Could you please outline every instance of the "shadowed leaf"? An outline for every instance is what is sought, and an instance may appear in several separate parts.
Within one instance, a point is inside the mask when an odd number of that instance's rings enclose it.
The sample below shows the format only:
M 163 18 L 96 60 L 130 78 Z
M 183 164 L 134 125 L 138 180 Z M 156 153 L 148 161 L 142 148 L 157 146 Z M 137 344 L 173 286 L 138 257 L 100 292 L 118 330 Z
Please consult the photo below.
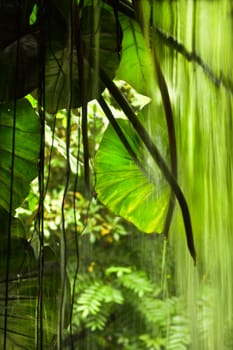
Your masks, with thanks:
M 38 161 L 40 144 L 40 124 L 37 116 L 30 104 L 27 100 L 18 100 L 15 107 L 13 103 L 8 103 L 0 105 L 0 137 L 1 141 L 0 150 L 0 205 L 9 212 L 11 183 L 13 180 L 13 197 L 12 208 L 13 210 L 19 206 L 27 195 L 29 190 L 29 184 L 37 174 Z M 12 169 L 12 159 L 14 153 L 14 169 Z M 14 114 L 15 112 L 15 133 L 13 125 Z M 13 144 L 13 137 L 15 141 Z M 14 150 L 12 148 L 14 143 Z

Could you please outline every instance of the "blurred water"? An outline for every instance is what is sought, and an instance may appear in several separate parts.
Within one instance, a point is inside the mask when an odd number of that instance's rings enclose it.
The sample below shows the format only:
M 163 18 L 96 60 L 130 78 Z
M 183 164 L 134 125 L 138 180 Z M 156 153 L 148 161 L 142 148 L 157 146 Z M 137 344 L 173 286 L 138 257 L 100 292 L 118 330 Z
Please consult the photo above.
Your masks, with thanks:
M 183 299 L 190 325 L 191 339 L 190 349 L 196 350 L 233 349 L 233 256 L 232 252 L 233 244 L 233 219 L 232 196 L 233 145 L 232 122 L 233 92 L 232 86 L 233 76 L 232 64 L 233 50 L 233 6 L 231 1 L 183 1 L 172 2 L 166 1 L 158 4 L 155 8 L 156 18 L 160 28 L 167 33 L 172 33 L 182 45 L 170 40 L 170 46 L 161 49 L 160 56 L 165 75 L 171 86 L 176 122 L 176 128 L 179 156 L 179 181 L 187 198 L 191 213 L 197 251 L 197 264 L 195 268 L 187 250 L 184 232 L 178 208 L 176 211 L 172 229 L 172 243 L 174 247 L 177 291 Z

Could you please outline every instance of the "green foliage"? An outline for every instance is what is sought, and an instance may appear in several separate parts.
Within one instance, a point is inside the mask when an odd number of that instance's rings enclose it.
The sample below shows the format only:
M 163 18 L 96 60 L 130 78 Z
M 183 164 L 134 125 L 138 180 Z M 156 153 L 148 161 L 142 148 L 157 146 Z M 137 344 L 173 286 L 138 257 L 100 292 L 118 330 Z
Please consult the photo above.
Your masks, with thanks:
M 131 268 L 119 267 L 111 266 L 110 268 L 106 270 L 106 275 L 109 275 L 115 272 L 119 281 L 122 286 L 131 290 L 141 298 L 142 297 L 143 297 L 146 292 L 151 292 L 153 291 L 153 287 L 143 271 L 134 271 L 133 272 Z
M 111 311 L 111 309 L 108 304 L 123 304 L 123 297 L 121 291 L 117 289 L 110 285 L 106 285 L 101 281 L 96 280 L 93 284 L 89 285 L 83 290 L 78 299 L 77 305 L 74 309 L 78 316 L 92 331 L 104 329 Z
M 137 21 L 130 19 L 125 16 L 121 15 L 119 17 L 123 32 L 122 51 L 121 63 L 117 72 L 117 79 L 126 81 L 135 88 L 138 92 L 148 96 L 151 92 L 149 83 L 153 77 L 151 74 L 151 69 L 152 65 L 151 58 L 147 45 L 145 41 L 140 27 Z M 125 67 L 131 67 L 129 69 Z
M 98 78 L 100 69 L 106 72 L 112 80 L 119 65 L 120 37 L 117 33 L 120 29 L 112 10 L 97 6 L 93 7 L 86 4 L 80 13 L 78 6 L 73 4 L 71 14 L 71 2 L 49 1 L 42 11 L 36 1 L 30 0 L 25 0 L 18 7 L 13 2 L 9 4 L 4 1 L 0 4 L 1 14 L 0 41 L 0 71 L 2 79 L 0 85 L 0 102 L 7 102 L 24 96 L 28 93 L 32 93 L 36 97 L 40 96 L 36 90 L 40 85 L 39 77 L 40 71 L 40 65 L 44 64 L 45 76 L 45 107 L 47 112 L 54 113 L 63 108 L 77 107 L 99 96 L 104 89 Z M 41 56 L 41 35 L 43 35 L 43 41 L 45 58 Z M 41 22 L 41 16 L 43 11 L 43 24 Z M 79 71 L 82 65 L 81 78 Z M 73 27 L 72 36 L 70 31 Z
M 137 231 L 130 225 L 114 215 L 95 199 L 88 203 L 81 182 L 75 197 L 78 210 L 76 214 L 76 223 L 79 234 L 80 263 L 73 308 L 72 324 L 75 342 L 75 346 L 85 348 L 86 344 L 91 342 L 93 349 L 137 349 L 141 350 L 163 348 L 172 339 L 173 331 L 168 339 L 167 332 L 167 322 L 178 314 L 175 309 L 176 299 L 161 299 L 161 290 L 157 283 L 148 276 L 150 269 L 158 269 L 160 262 L 161 256 L 157 256 L 157 260 L 151 259 L 146 255 L 143 260 L 148 262 L 142 267 L 139 262 L 142 253 L 141 242 L 147 242 L 147 238 Z M 61 184 L 66 173 L 65 165 L 67 158 L 65 140 L 66 114 L 60 114 L 56 121 L 55 136 L 49 125 L 51 121 L 47 117 L 46 136 L 46 154 L 51 157 L 51 163 L 53 167 L 44 204 L 45 209 L 44 222 L 45 242 L 59 254 L 58 244 L 60 237 L 60 229 L 62 222 L 60 213 L 62 200 L 64 193 Z M 75 229 L 73 207 L 72 209 L 73 192 L 69 191 L 65 201 L 67 249 L 69 255 L 68 266 L 70 280 L 72 285 L 74 273 L 76 252 L 72 236 Z M 30 237 L 33 233 L 32 219 L 37 211 L 38 197 L 37 185 L 35 181 L 31 186 L 31 191 L 24 204 L 24 208 L 19 208 L 17 212 L 24 220 L 31 233 L 26 233 Z M 72 131 L 70 149 L 71 169 L 76 174 L 74 154 L 78 141 L 75 137 L 79 118 L 73 115 L 71 125 Z M 99 130 L 104 130 L 103 116 L 98 109 L 94 108 L 90 113 L 90 127 L 94 130 L 95 121 L 93 115 L 97 118 Z M 158 240 L 153 236 L 149 243 L 150 251 L 146 249 L 149 255 L 162 250 Z M 187 342 L 182 337 L 186 330 L 185 325 L 180 324 L 180 338 L 174 340 L 174 347 Z M 73 189 L 74 178 L 72 176 L 69 189 Z M 50 147 L 53 141 L 53 150 L 50 156 Z M 82 167 L 78 174 L 82 178 Z M 64 342 L 64 348 L 67 341 L 69 345 L 68 338 Z M 96 140 L 100 140 L 99 133 Z M 134 236 L 136 241 L 131 242 Z
M 29 349 L 34 345 L 39 321 L 43 322 L 44 342 L 41 347 L 51 349 L 57 346 L 57 333 L 62 331 L 61 308 L 68 309 L 69 297 L 69 283 L 64 285 L 67 272 L 72 286 L 75 282 L 78 258 L 79 262 L 78 283 L 74 287 L 73 312 L 70 327 L 73 332 L 75 347 L 84 349 L 88 343 L 93 350 L 131 350 L 160 349 L 177 350 L 187 349 L 191 342 L 186 318 L 178 307 L 179 301 L 173 294 L 175 287 L 171 286 L 172 295 L 164 299 L 158 278 L 161 272 L 161 239 L 152 234 L 163 232 L 169 203 L 170 188 L 159 168 L 160 162 L 154 160 L 143 143 L 140 135 L 127 120 L 127 107 L 148 132 L 148 142 L 156 145 L 165 163 L 169 164 L 169 144 L 161 98 L 158 98 L 159 86 L 154 68 L 153 35 L 145 32 L 140 17 L 130 1 L 120 1 L 121 12 L 116 13 L 116 2 L 100 2 L 101 6 L 92 7 L 94 1 L 84 1 L 84 8 L 79 8 L 80 2 L 75 2 L 71 13 L 69 1 L 52 0 L 46 3 L 44 13 L 36 1 L 21 1 L 19 13 L 14 8 L 14 2 L 7 3 L 3 1 L 0 6 L 0 126 L 0 210 L 2 214 L 1 222 L 0 275 L 2 283 L 0 310 L 0 328 L 4 328 L 5 314 L 5 287 L 9 287 L 8 300 L 9 312 L 7 332 L 8 345 L 14 348 L 22 347 Z M 43 170 L 45 175 L 46 195 L 43 199 L 43 231 L 43 246 L 34 221 L 38 214 L 38 204 L 43 194 L 38 192 L 37 180 L 31 183 L 31 190 L 28 196 L 29 184 L 36 177 L 41 136 L 45 136 L 45 166 Z M 116 91 L 128 101 L 130 105 L 114 100 L 118 94 L 113 92 L 111 96 L 105 91 L 102 95 L 128 143 L 124 145 L 106 111 L 102 111 L 92 99 L 99 98 L 108 82 L 116 75 L 117 79 L 126 80 L 116 82 Z M 96 198 L 89 199 L 84 186 L 86 173 L 84 163 L 91 166 Z M 46 102 L 39 108 L 30 95 L 28 101 L 18 99 L 30 93 L 39 101 L 42 91 Z M 25 221 L 26 233 L 17 218 L 9 218 L 9 209 L 17 210 L 17 215 Z M 41 90 L 39 74 L 45 69 L 45 92 Z M 45 117 L 45 135 L 41 135 L 39 115 Z M 85 107 L 88 102 L 88 128 L 85 132 Z M 173 261 L 170 257 L 166 280 L 172 273 Z M 37 269 L 43 260 L 43 282 Z M 43 302 L 42 314 L 38 315 L 39 296 Z M 69 349 L 69 336 L 63 340 L 63 347 Z M 146 237 L 128 222 L 151 235 Z M 122 10 L 123 3 L 130 10 L 131 16 Z M 64 326 L 68 325 L 69 314 L 65 312 Z M 134 89 L 148 96 L 140 99 Z M 16 23 L 20 25 L 22 31 L 17 32 Z M 14 173 L 11 167 L 14 154 Z M 163 100 L 165 112 L 168 105 Z M 44 15 L 41 27 L 40 15 Z M 11 186 L 11 173 L 13 181 L 13 192 Z M 20 12 L 20 21 L 15 20 Z M 173 182 L 178 186 L 173 173 Z M 107 115 L 110 125 L 104 119 Z M 10 269 L 7 277 L 7 263 Z M 22 207 L 18 207 L 25 198 Z

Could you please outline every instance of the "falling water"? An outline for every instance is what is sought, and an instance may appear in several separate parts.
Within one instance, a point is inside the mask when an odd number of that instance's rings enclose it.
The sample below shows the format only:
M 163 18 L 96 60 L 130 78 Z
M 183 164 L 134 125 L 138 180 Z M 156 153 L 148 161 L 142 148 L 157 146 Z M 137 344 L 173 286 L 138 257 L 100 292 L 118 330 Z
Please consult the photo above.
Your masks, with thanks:
M 233 265 L 233 222 L 232 191 L 233 179 L 232 175 L 233 165 L 232 109 L 233 105 L 233 73 L 232 68 L 233 46 L 232 38 L 233 20 L 233 7 L 232 2 L 227 0 L 211 1 L 181 1 L 165 2 L 158 5 L 157 11 L 161 14 L 158 19 L 162 28 L 166 31 L 172 33 L 182 45 L 170 40 L 169 47 L 163 50 L 163 68 L 167 79 L 171 81 L 171 89 L 174 106 L 179 154 L 179 181 L 186 195 L 190 208 L 197 251 L 197 265 L 195 266 L 187 251 L 185 239 L 179 209 L 176 211 L 172 229 L 172 242 L 175 251 L 177 292 L 184 302 L 191 335 L 190 349 L 197 350 L 220 350 L 233 348 L 233 281 L 232 277 Z

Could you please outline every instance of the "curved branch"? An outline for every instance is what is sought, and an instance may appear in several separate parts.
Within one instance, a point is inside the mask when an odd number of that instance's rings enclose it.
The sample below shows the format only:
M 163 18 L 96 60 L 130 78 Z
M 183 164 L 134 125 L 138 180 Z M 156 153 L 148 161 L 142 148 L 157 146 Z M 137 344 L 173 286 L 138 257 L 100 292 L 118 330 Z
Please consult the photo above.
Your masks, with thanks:
M 172 174 L 177 182 L 178 172 L 178 167 L 176 141 L 175 130 L 173 114 L 171 104 L 170 98 L 167 85 L 162 71 L 158 60 L 154 49 L 154 56 L 156 71 L 157 72 L 158 82 L 161 94 L 165 112 L 167 129 L 168 134 L 171 166 L 171 170 Z M 173 213 L 175 204 L 175 198 L 172 192 L 171 195 L 168 210 L 164 229 L 164 233 L 165 237 L 168 237 L 168 233 Z
M 100 74 L 101 79 L 111 94 L 125 113 L 135 130 L 138 134 L 151 155 L 163 174 L 165 178 L 173 190 L 178 201 L 181 209 L 185 228 L 187 242 L 190 253 L 193 258 L 194 262 L 196 262 L 196 254 L 193 236 L 191 220 L 189 211 L 187 203 L 183 193 L 177 182 L 164 160 L 156 146 L 151 140 L 149 134 L 137 118 L 134 112 L 126 100 L 122 95 L 117 87 L 108 77 L 101 69 Z

